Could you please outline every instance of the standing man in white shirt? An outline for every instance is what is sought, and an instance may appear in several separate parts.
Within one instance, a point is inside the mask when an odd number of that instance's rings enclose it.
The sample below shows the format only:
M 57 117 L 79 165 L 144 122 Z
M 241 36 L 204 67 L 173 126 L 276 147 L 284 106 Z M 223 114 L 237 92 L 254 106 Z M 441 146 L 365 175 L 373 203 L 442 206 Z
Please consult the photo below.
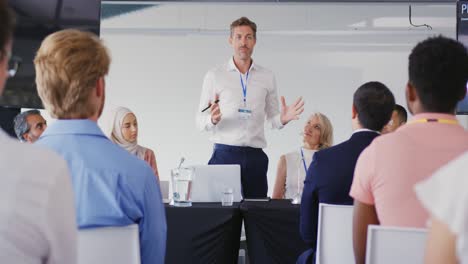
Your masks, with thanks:
M 279 108 L 278 95 L 274 74 L 269 70 L 253 62 L 251 58 L 256 41 L 257 25 L 246 17 L 242 17 L 231 23 L 229 42 L 233 49 L 234 55 L 228 62 L 209 71 L 205 75 L 197 119 L 197 124 L 200 130 L 211 132 L 210 140 L 215 143 L 214 152 L 208 164 L 239 164 L 241 168 L 241 178 L 243 198 L 254 198 L 266 197 L 268 189 L 267 179 L 268 157 L 262 150 L 266 145 L 264 126 L 265 119 L 270 123 L 272 128 L 280 129 L 292 120 L 297 120 L 303 111 L 304 102 L 301 98 L 297 99 L 294 104 L 287 106 L 284 97 L 281 97 L 281 112 Z
M 12 263 L 31 264 L 35 263 L 54 264 L 66 263 L 73 264 L 77 262 L 76 256 L 77 236 L 75 213 L 71 180 L 65 161 L 55 154 L 51 152 L 29 144 L 22 144 L 11 138 L 0 129 L 0 169 L 1 173 L 0 194 L 0 263 Z M 13 77 L 15 71 L 9 71 L 18 66 L 11 60 L 13 27 L 14 27 L 14 16 L 8 7 L 5 0 L 0 0 L 0 95 L 2 94 L 5 83 L 8 77 Z

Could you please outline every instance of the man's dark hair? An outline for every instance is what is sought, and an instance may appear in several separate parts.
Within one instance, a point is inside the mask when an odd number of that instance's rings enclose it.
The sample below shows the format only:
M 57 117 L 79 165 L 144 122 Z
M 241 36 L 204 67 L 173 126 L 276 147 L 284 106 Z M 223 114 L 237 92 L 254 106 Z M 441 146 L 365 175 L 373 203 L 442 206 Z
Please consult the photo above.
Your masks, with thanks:
M 468 54 L 466 48 L 460 43 L 454 40 L 440 36 L 429 38 L 417 44 L 413 49 L 409 57 L 409 82 L 414 87 L 424 109 L 427 112 L 454 113 L 457 102 L 463 98 L 466 92 L 466 87 L 468 79 Z
M 0 59 L 2 59 L 6 55 L 6 51 L 4 49 L 6 45 L 11 39 L 13 35 L 13 32 L 15 24 L 15 19 L 14 14 L 8 6 L 6 0 L 0 0 Z
M 233 35 L 234 28 L 241 26 L 249 26 L 252 30 L 253 32 L 253 36 L 256 40 L 257 25 L 252 21 L 246 17 L 242 17 L 232 22 L 230 26 L 231 38 Z
M 395 104 L 395 106 L 393 110 L 396 111 L 399 118 L 400 124 L 397 125 L 408 122 L 407 121 L 407 113 L 406 109 L 402 106 L 398 104 Z
M 40 115 L 40 112 L 37 110 L 27 110 L 29 111 L 22 112 L 15 116 L 14 121 L 14 127 L 15 133 L 20 141 L 26 141 L 26 140 L 23 135 L 26 133 L 28 133 L 31 128 L 27 122 L 27 117 L 31 115 Z
M 354 94 L 353 99 L 353 104 L 357 112 L 359 122 L 363 127 L 371 130 L 380 131 L 390 120 L 395 103 L 394 97 L 391 91 L 383 84 L 379 82 L 367 82 L 358 88 Z

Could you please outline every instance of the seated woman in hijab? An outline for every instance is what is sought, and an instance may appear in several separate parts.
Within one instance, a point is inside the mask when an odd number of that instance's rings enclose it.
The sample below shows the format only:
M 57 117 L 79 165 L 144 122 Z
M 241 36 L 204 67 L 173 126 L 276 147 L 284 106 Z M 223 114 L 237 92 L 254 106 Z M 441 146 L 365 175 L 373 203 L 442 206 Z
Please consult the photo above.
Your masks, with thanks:
M 272 197 L 275 199 L 294 199 L 298 197 L 300 198 L 302 191 L 307 170 L 312 160 L 314 153 L 319 150 L 330 147 L 332 145 L 333 135 L 333 128 L 328 118 L 323 113 L 315 113 L 310 116 L 305 125 L 302 132 L 303 138 L 303 146 L 294 151 L 281 156 L 278 164 L 277 175 Z
M 133 112 L 129 109 L 124 107 L 117 107 L 113 112 L 111 118 L 111 126 L 109 127 L 112 131 L 108 131 L 107 135 L 113 142 L 122 147 L 132 154 L 136 155 L 139 158 L 146 161 L 149 164 L 157 178 L 159 179 L 159 175 L 157 167 L 156 160 L 154 152 L 150 149 L 141 146 L 137 144 L 138 132 L 138 124 L 137 119 Z

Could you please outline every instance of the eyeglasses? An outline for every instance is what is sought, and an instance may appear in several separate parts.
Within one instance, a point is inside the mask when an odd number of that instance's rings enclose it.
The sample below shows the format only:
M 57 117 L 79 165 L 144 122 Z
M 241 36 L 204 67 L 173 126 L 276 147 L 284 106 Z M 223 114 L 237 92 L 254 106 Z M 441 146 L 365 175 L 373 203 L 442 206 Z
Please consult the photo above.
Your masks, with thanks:
M 11 52 L 7 52 L 4 54 L 6 54 L 8 61 L 8 70 L 7 68 L 8 77 L 14 77 L 18 71 L 19 68 L 22 62 L 22 60 L 20 57 L 12 55 Z

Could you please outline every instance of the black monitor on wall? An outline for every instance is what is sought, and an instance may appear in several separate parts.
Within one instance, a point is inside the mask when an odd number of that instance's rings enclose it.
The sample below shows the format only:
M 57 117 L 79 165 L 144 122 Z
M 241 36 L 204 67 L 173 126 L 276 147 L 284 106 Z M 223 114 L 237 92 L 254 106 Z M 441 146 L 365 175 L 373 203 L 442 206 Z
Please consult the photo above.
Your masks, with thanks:
M 468 1 L 458 1 L 457 6 L 457 39 L 462 43 L 468 48 Z M 457 114 L 463 114 L 468 115 L 468 93 L 467 91 L 467 96 L 463 100 L 458 103 L 457 108 Z M 468 91 L 468 82 L 466 87 Z
M 48 35 L 59 30 L 70 28 L 76 28 L 93 32 L 98 35 L 100 30 L 100 16 L 101 0 L 8 0 L 9 5 L 16 14 L 16 26 L 14 35 L 13 50 L 13 56 L 19 57 L 22 62 L 15 77 L 8 79 L 3 95 L 0 98 L 0 106 L 18 108 L 43 108 L 40 98 L 38 96 L 35 81 L 35 72 L 33 62 L 34 57 L 43 39 Z

